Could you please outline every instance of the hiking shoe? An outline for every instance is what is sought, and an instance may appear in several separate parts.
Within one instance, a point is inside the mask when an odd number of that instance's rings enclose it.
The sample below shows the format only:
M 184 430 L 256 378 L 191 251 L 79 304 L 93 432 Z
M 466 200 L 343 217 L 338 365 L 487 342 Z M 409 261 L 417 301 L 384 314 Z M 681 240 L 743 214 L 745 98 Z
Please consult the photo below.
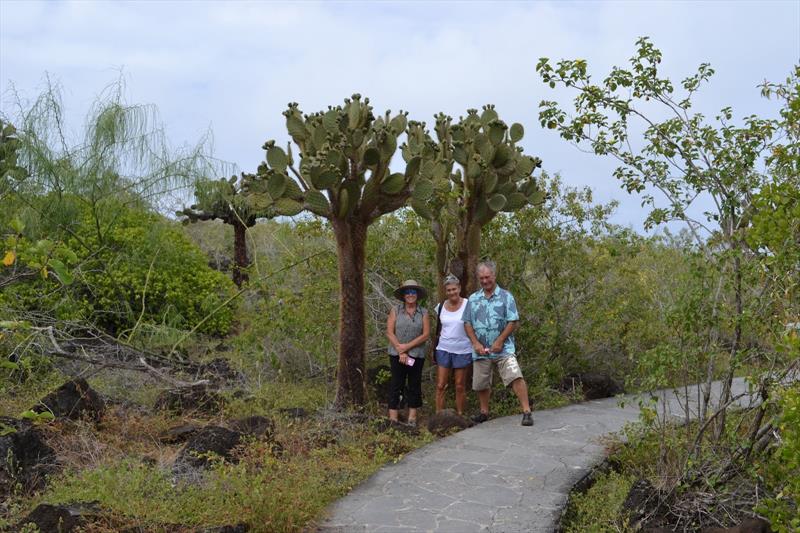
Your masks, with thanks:
M 488 414 L 481 412 L 477 413 L 479 414 L 474 415 L 471 419 L 475 424 L 479 424 L 487 421 L 489 418 Z
M 414 428 L 418 427 L 417 426 L 417 420 L 415 419 L 411 419 L 407 421 L 407 426 Z
M 523 415 L 521 425 L 524 426 L 533 426 L 534 424 L 533 418 L 532 416 L 532 412 L 524 412 Z

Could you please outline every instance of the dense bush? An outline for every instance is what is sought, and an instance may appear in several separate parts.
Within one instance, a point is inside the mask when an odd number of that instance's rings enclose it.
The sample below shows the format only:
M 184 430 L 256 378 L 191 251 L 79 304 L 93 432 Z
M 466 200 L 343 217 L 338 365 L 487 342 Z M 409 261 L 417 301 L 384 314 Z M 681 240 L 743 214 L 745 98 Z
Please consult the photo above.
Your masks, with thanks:
M 98 252 L 86 258 L 82 266 L 81 291 L 93 306 L 98 323 L 109 330 L 118 332 L 132 327 L 139 320 L 183 328 L 193 327 L 221 304 L 224 299 L 232 294 L 233 285 L 226 276 L 209 268 L 205 257 L 182 232 L 158 215 L 141 210 L 119 206 L 111 229 L 101 234 L 95 231 L 89 213 L 69 245 L 74 249 L 85 247 Z M 225 306 L 200 326 L 199 331 L 219 335 L 227 333 L 231 325 L 232 311 Z
M 52 265 L 48 263 L 43 275 L 22 279 L 6 287 L 0 295 L 0 306 L 12 311 L 39 311 L 62 320 L 91 321 L 115 334 L 133 328 L 137 321 L 187 328 L 193 327 L 232 294 L 233 286 L 226 276 L 209 268 L 202 253 L 179 229 L 158 215 L 143 209 L 114 204 L 105 208 L 114 214 L 98 219 L 96 213 L 86 209 L 80 210 L 61 247 L 70 250 L 75 264 L 67 274 L 69 283 L 52 274 Z M 199 327 L 200 332 L 223 335 L 228 332 L 232 319 L 232 310 L 224 306 Z
M 800 530 L 800 384 L 784 389 L 779 401 L 781 409 L 778 422 L 781 439 L 775 451 L 772 460 L 766 463 L 764 474 L 768 484 L 774 491 L 774 496 L 763 500 L 757 510 L 767 517 L 776 531 L 785 532 Z

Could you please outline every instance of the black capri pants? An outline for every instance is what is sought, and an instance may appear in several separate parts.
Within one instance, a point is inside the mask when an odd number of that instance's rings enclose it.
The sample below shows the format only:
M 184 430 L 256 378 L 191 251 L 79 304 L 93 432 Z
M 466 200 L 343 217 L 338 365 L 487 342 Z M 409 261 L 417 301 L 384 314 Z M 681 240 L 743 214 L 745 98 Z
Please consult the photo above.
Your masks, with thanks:
M 401 394 L 405 388 L 405 396 L 408 408 L 418 408 L 422 406 L 422 398 L 421 387 L 422 371 L 424 363 L 424 358 L 415 358 L 414 366 L 408 366 L 400 363 L 399 356 L 394 356 L 390 355 L 391 376 L 388 403 L 388 408 L 394 410 L 399 408 Z

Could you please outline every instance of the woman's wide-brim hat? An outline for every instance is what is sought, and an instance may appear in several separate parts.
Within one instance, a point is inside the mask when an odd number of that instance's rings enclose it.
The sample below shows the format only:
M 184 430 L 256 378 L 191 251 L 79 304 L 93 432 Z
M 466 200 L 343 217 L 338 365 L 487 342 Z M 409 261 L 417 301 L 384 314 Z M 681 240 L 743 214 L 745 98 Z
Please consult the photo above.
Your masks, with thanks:
M 417 295 L 418 300 L 422 300 L 426 298 L 427 292 L 425 288 L 419 285 L 415 280 L 411 279 L 403 282 L 394 292 L 394 296 L 399 300 L 404 301 L 404 291 L 407 289 L 416 289 L 418 297 Z

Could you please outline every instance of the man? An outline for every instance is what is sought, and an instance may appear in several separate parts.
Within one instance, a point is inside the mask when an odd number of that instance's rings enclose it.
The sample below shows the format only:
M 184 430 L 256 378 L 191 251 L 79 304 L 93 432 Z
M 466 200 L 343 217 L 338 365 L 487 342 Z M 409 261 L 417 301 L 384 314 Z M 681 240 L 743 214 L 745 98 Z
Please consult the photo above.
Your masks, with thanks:
M 533 419 L 529 404 L 527 386 L 515 356 L 515 347 L 513 333 L 517 327 L 519 318 L 515 300 L 511 294 L 496 284 L 496 264 L 491 261 L 482 261 L 477 268 L 477 274 L 481 289 L 470 296 L 462 317 L 466 332 L 473 346 L 473 388 L 477 393 L 481 412 L 472 419 L 478 424 L 488 420 L 492 375 L 492 369 L 496 366 L 505 386 L 510 386 L 518 398 L 523 412 L 522 426 L 533 426 Z

